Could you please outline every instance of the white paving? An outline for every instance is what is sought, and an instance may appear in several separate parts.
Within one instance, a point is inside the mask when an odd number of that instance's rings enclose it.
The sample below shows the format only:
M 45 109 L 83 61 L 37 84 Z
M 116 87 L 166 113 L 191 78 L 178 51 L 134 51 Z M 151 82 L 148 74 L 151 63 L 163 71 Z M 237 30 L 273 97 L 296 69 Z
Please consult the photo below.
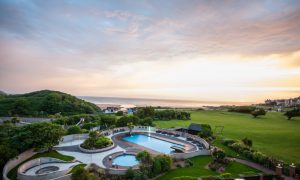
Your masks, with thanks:
M 55 166 L 59 167 L 59 170 L 58 171 L 69 169 L 72 166 L 79 164 L 79 162 L 75 162 L 73 163 L 50 163 L 42 164 L 38 166 L 36 166 L 27 170 L 24 174 L 29 175 L 36 175 L 36 171 L 37 171 L 42 168 L 50 166 Z
M 89 164 L 94 163 L 101 167 L 105 168 L 105 166 L 103 164 L 103 159 L 108 155 L 117 152 L 121 151 L 125 151 L 126 150 L 118 146 L 108 151 L 97 153 L 90 153 L 90 154 L 78 152 L 62 151 L 57 151 L 60 153 L 65 155 L 72 156 L 76 158 L 76 160 L 83 162 L 81 163 Z

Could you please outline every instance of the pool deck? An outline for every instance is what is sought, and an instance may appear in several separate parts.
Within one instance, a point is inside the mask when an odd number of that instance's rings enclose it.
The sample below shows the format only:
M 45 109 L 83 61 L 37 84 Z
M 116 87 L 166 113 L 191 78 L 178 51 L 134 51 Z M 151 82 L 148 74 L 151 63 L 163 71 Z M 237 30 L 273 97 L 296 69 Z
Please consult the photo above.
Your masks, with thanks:
M 112 163 L 114 158 L 116 158 L 118 156 L 123 155 L 123 152 L 118 152 L 111 154 L 108 156 L 107 156 L 103 159 L 103 163 L 106 168 L 124 169 L 128 169 L 129 167 L 117 165 L 113 167 Z M 128 152 L 130 151 L 126 152 L 126 154 L 132 155 L 136 155 L 138 153 L 134 152 Z M 134 169 L 138 169 L 139 167 L 139 165 L 136 165 L 130 168 Z M 111 159 L 108 157 L 111 156 Z
M 77 160 L 83 162 L 81 163 L 89 164 L 93 163 L 103 168 L 105 168 L 104 164 L 103 163 L 103 159 L 107 156 L 113 153 L 122 151 L 122 152 L 126 150 L 118 146 L 113 149 L 104 152 L 96 153 L 86 153 L 80 152 L 62 151 L 57 151 L 60 153 L 66 155 L 75 157 Z
M 113 141 L 117 143 L 120 146 L 125 149 L 136 151 L 141 151 L 145 150 L 151 153 L 152 154 L 157 155 L 164 154 L 160 152 L 154 150 L 137 144 L 123 140 L 123 136 L 124 137 L 128 135 L 127 133 L 121 133 L 123 134 L 118 134 L 112 137 Z M 150 136 L 161 140 L 166 141 L 177 144 L 183 145 L 185 150 L 185 153 L 188 152 L 196 151 L 197 149 L 198 148 L 194 145 L 184 140 L 169 136 L 159 134 L 155 133 L 150 133 Z M 131 134 L 138 134 L 149 135 L 148 133 L 140 132 L 134 132 Z
M 111 164 L 109 164 L 108 157 L 114 154 L 117 154 L 125 152 L 130 152 L 136 154 L 141 151 L 147 151 L 153 155 L 162 155 L 163 153 L 154 150 L 122 139 L 124 137 L 128 136 L 130 132 L 124 131 L 118 132 L 112 133 L 107 135 L 107 137 L 111 138 L 115 145 L 115 147 L 106 151 L 95 153 L 85 153 L 79 150 L 78 145 L 82 143 L 85 139 L 75 139 L 71 141 L 63 142 L 56 146 L 55 145 L 55 149 L 60 153 L 66 155 L 75 157 L 79 161 L 86 164 L 90 164 L 93 163 L 103 168 L 112 168 Z M 182 153 L 186 153 L 193 152 L 199 150 L 193 143 L 187 142 L 185 138 L 180 137 L 176 137 L 157 133 L 152 131 L 150 135 L 151 136 L 155 138 L 177 144 L 183 145 L 185 151 Z M 145 131 L 138 130 L 131 133 L 134 134 L 139 134 L 148 135 L 150 134 Z

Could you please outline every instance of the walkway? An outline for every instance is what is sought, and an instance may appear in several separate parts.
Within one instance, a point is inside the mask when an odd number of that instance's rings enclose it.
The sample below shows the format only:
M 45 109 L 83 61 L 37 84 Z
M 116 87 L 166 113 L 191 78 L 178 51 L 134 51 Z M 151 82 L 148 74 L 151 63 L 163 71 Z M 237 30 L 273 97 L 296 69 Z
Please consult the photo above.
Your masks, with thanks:
M 227 158 L 233 160 L 240 163 L 248 166 L 259 170 L 266 174 L 275 174 L 275 171 L 274 171 L 263 166 L 253 162 L 246 160 L 234 158 Z M 295 179 L 287 176 L 282 176 L 286 179 L 284 180 L 293 180 Z
M 105 167 L 102 161 L 103 161 L 104 157 L 105 157 L 110 154 L 122 151 L 124 151 L 126 150 L 118 146 L 113 149 L 104 152 L 96 153 L 91 153 L 89 154 L 80 152 L 62 151 L 57 151 L 60 153 L 65 155 L 72 156 L 76 158 L 76 160 L 83 162 L 81 163 L 89 164 L 94 163 L 101 167 L 105 168 Z
M 32 176 L 36 176 L 36 172 L 41 169 L 44 168 L 52 166 L 58 167 L 60 169 L 56 171 L 59 171 L 66 170 L 78 164 L 81 164 L 78 162 L 73 162 L 71 163 L 47 163 L 35 166 L 25 171 L 24 174 Z

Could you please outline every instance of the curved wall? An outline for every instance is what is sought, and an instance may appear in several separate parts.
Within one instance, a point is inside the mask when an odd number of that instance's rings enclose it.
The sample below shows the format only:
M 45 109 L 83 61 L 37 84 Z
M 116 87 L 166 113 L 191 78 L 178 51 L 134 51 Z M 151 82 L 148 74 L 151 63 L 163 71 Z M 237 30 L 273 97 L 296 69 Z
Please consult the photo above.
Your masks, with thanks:
M 23 164 L 19 167 L 17 172 L 18 172 L 17 176 L 19 180 L 40 180 L 51 179 L 63 176 L 67 174 L 70 170 L 70 169 L 59 170 L 54 172 L 36 175 L 29 175 L 25 174 L 26 171 L 31 168 L 37 166 L 41 164 L 52 163 L 73 163 L 61 160 L 54 158 L 48 157 L 44 157 L 42 158 L 34 159 L 27 162 Z

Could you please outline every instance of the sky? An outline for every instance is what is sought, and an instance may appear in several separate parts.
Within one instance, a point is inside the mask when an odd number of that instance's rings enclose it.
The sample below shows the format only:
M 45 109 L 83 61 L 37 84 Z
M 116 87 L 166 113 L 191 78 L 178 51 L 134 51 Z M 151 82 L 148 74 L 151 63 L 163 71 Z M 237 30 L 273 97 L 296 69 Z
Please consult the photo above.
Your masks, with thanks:
M 300 0 L 295 0 L 220 1 L 182 0 L 163 1 L 159 0 L 144 1 L 112 0 L 102 1 L 80 0 L 65 1 L 59 0 L 44 1 L 38 0 L 0 0 L 0 90 L 10 93 L 22 93 L 45 89 L 57 90 L 80 96 L 97 96 L 174 99 L 213 101 L 260 102 L 270 98 L 286 98 L 300 96 Z

